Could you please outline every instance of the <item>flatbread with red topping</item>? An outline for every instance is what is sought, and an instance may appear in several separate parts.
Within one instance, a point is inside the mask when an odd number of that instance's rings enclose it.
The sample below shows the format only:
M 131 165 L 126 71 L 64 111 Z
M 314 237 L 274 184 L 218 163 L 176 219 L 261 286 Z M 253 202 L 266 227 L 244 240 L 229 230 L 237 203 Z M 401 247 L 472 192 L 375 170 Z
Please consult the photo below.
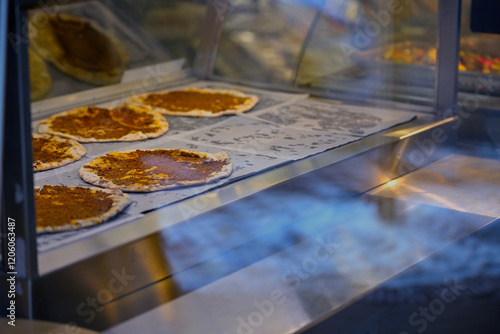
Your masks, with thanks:
M 224 152 L 220 152 L 212 154 L 179 149 L 156 149 L 115 151 L 92 160 L 80 168 L 79 173 L 83 180 L 91 184 L 107 188 L 118 189 L 131 192 L 149 192 L 186 186 L 205 184 L 229 176 L 232 171 L 232 165 L 229 161 L 228 155 Z
M 120 212 L 130 203 L 130 197 L 119 190 L 104 189 L 93 187 L 74 187 L 58 185 L 46 185 L 41 188 L 35 187 L 35 193 L 36 227 L 37 233 L 50 233 L 76 230 L 96 225 L 106 221 Z
M 33 159 L 33 171 L 36 172 L 57 168 L 74 162 L 82 158 L 86 153 L 86 149 L 80 144 L 74 140 L 48 134 L 38 134 L 32 133 Z
M 153 112 L 139 107 L 123 105 L 112 109 L 95 107 L 91 106 L 78 108 L 56 114 L 47 119 L 40 122 L 38 132 L 43 133 L 49 133 L 73 139 L 83 142 L 136 141 L 159 137 L 168 131 L 168 124 L 163 115 L 157 112 Z
M 242 92 L 236 90 L 220 89 L 213 89 L 187 88 L 182 90 L 163 91 L 143 94 L 130 97 L 126 100 L 127 104 L 138 106 L 159 112 L 163 114 L 177 116 L 208 117 L 218 117 L 224 115 L 234 114 L 238 112 L 244 112 L 252 109 L 260 99 L 255 95 L 248 95 Z

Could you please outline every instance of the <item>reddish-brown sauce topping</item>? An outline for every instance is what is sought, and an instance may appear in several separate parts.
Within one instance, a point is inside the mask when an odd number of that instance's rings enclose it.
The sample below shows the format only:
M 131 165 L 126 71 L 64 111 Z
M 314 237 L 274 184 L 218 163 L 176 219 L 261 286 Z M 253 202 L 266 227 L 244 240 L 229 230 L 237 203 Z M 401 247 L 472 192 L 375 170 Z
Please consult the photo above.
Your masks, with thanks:
M 81 136 L 85 138 L 108 139 L 117 139 L 135 132 L 152 133 L 158 131 L 159 127 L 154 126 L 155 120 L 153 115 L 147 112 L 139 112 L 124 106 L 110 110 L 105 108 L 88 107 L 86 113 L 80 114 L 73 114 L 55 117 L 52 122 L 51 126 L 51 130 L 65 134 Z
M 154 124 L 155 120 L 153 116 L 150 112 L 142 112 L 132 109 L 127 106 L 121 106 L 110 110 L 110 116 L 116 121 L 125 126 L 140 129 L 147 129 L 151 128 Z M 155 130 L 158 128 L 154 128 Z
M 157 149 L 159 150 L 148 151 L 138 150 L 126 153 L 111 153 L 101 157 L 99 162 L 94 165 L 85 165 L 84 168 L 88 168 L 98 175 L 108 180 L 112 180 L 115 184 L 124 186 L 143 185 L 154 185 L 154 186 L 175 184 L 181 181 L 196 181 L 203 180 L 222 169 L 229 162 L 209 160 L 197 154 L 180 150 L 175 150 Z
M 113 70 L 122 66 L 122 61 L 112 42 L 109 37 L 97 30 L 89 23 L 74 17 L 67 18 L 59 15 L 56 15 L 51 17 L 49 22 L 63 52 L 62 58 L 71 65 L 95 72 Z
M 69 149 L 73 146 L 67 142 L 62 142 L 45 138 L 32 138 L 33 152 L 33 159 L 34 167 L 37 167 L 44 163 L 58 162 L 68 158 L 72 158 L 72 156 L 69 152 Z
M 173 91 L 161 94 L 151 94 L 146 97 L 144 101 L 145 103 L 154 107 L 160 107 L 172 111 L 182 111 L 203 110 L 215 113 L 227 110 L 231 110 L 245 103 L 249 98 L 236 96 L 228 94 L 190 91 Z
M 35 198 L 36 220 L 37 227 L 60 226 L 70 224 L 75 225 L 74 220 L 85 219 L 98 216 L 108 211 L 112 206 L 113 200 L 108 193 L 101 191 L 94 191 L 90 188 L 80 187 L 71 188 L 64 186 L 45 185 L 43 188 L 35 191 Z

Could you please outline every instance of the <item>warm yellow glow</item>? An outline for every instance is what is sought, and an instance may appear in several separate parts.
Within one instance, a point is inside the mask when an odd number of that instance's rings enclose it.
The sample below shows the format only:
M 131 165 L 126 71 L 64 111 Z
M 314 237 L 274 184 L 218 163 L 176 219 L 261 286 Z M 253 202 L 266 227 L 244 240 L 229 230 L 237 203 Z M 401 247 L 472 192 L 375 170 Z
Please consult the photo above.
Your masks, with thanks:
M 396 180 L 392 180 L 388 182 L 387 181 L 387 186 L 394 186 L 398 184 L 398 181 Z
M 427 126 L 425 126 L 409 133 L 399 137 L 400 141 L 401 140 L 429 130 L 433 128 L 435 128 L 444 124 L 454 122 L 456 117 L 452 117 L 439 121 Z

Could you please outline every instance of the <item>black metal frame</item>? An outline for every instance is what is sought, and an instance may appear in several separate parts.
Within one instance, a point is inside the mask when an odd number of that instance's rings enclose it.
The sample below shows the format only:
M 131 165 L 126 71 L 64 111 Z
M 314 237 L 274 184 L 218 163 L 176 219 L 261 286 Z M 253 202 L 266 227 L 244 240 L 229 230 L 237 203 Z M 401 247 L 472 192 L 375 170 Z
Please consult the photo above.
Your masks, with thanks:
M 460 42 L 460 27 L 462 0 L 440 0 L 438 12 L 438 34 L 437 39 L 438 43 L 435 88 L 435 110 L 439 118 L 443 119 L 455 115 L 456 104 L 458 83 L 458 57 Z
M 0 135 L 0 159 L 0 189 L 3 189 L 3 162 L 4 138 L 3 134 L 4 132 L 5 104 L 5 77 L 0 76 L 0 100 L 2 104 L 0 108 Z M 0 36 L 7 36 L 7 22 L 8 2 L 0 2 Z M 0 39 L 0 73 L 5 73 L 6 61 L 6 53 L 7 39 Z M 4 200 L 3 191 L 0 191 L 0 216 L 3 221 L 5 207 Z M 0 232 L 2 236 L 1 244 L 5 246 L 6 240 L 4 237 L 6 234 L 6 230 L 4 230 L 4 224 L 0 224 Z M 2 247 L 1 252 L 2 259 L 6 259 L 5 247 Z M 0 271 L 6 271 L 2 261 L 0 262 Z
M 5 59 L 6 65 L 4 78 L 8 84 L 4 86 L 4 108 L 5 126 L 3 134 L 4 149 L 3 156 L 3 173 L 2 177 L 3 187 L 2 231 L 7 231 L 7 221 L 15 221 L 15 268 L 6 268 L 5 273 L 16 276 L 17 286 L 15 298 L 16 306 L 16 316 L 32 318 L 33 290 L 33 281 L 38 275 L 34 202 L 33 185 L 31 131 L 29 71 L 25 71 L 28 67 L 28 34 L 26 13 L 23 9 L 25 5 L 34 4 L 36 1 L 9 1 L 8 6 L 8 13 L 6 37 Z M 7 242 L 2 242 L 2 257 L 4 264 L 7 258 Z

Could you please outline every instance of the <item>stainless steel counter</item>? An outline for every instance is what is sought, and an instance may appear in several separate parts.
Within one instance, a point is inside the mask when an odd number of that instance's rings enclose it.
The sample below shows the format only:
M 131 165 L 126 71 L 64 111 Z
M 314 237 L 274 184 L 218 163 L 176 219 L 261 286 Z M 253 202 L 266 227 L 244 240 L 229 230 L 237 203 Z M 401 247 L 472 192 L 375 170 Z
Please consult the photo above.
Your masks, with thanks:
M 486 189 L 500 186 L 500 160 L 453 154 L 426 167 L 376 188 L 362 196 L 334 205 L 337 192 L 329 185 L 305 185 L 301 183 L 281 187 L 259 194 L 237 207 L 237 212 L 248 213 L 238 215 L 228 207 L 210 214 L 216 221 L 227 221 L 230 209 L 233 224 L 256 210 L 272 219 L 279 219 L 280 215 L 267 211 L 263 203 L 295 217 L 294 223 L 257 241 L 251 242 L 206 261 L 201 269 L 195 267 L 174 275 L 137 293 L 144 296 L 129 296 L 117 301 L 113 308 L 124 309 L 132 305 L 139 307 L 149 304 L 145 300 L 167 294 L 181 294 L 161 305 L 109 329 L 105 333 L 135 333 L 147 327 L 149 333 L 290 333 L 299 331 L 343 309 L 408 268 L 456 241 L 469 235 L 491 222 L 499 215 L 498 198 Z M 297 194 L 292 201 L 288 195 L 285 203 L 284 193 Z M 314 172 L 308 181 L 314 181 Z M 483 193 L 474 190 L 486 188 Z M 252 259 L 258 260 L 249 265 Z

